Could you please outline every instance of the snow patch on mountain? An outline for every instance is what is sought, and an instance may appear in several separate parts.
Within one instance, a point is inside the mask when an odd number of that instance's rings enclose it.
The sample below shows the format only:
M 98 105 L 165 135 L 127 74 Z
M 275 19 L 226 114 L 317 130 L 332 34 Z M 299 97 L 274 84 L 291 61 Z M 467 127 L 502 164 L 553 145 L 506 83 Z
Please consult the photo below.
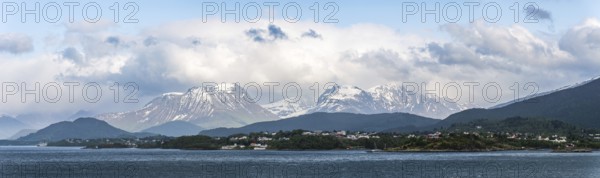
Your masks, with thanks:
M 282 100 L 271 103 L 260 105 L 264 108 L 268 110 L 274 114 L 282 118 L 287 118 L 291 117 L 298 116 L 299 112 L 307 109 L 311 106 L 304 101 L 303 100 L 293 101 L 288 101 L 284 99 L 285 100 Z

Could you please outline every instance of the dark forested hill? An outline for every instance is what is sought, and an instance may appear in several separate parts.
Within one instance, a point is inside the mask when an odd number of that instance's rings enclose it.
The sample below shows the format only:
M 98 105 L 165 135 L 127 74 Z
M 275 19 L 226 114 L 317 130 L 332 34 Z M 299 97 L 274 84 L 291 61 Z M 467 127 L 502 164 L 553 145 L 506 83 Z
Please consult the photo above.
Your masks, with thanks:
M 381 131 L 393 128 L 404 127 L 421 127 L 437 123 L 439 120 L 424 117 L 411 114 L 401 113 L 396 113 L 374 114 L 369 115 L 365 114 L 339 113 L 314 113 L 277 121 L 261 122 L 238 128 L 220 128 L 203 131 L 199 134 L 213 136 L 226 136 L 238 133 L 245 133 L 267 131 L 272 132 L 281 131 L 289 131 L 297 129 L 310 130 L 321 130 L 325 131 L 338 130 L 367 131 Z

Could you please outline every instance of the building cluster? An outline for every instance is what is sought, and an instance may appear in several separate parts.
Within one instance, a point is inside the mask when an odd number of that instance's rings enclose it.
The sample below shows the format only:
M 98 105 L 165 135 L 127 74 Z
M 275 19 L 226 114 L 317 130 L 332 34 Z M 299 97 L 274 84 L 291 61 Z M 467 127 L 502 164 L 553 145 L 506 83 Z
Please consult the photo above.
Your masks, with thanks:
M 243 149 L 247 149 L 246 145 L 234 143 L 233 145 L 226 145 L 221 147 L 222 150 L 226 150 Z M 267 144 L 257 143 L 251 143 L 248 147 L 249 149 L 258 150 L 266 150 L 268 146 Z
M 506 133 L 502 134 L 505 135 L 507 139 L 526 140 L 532 140 L 545 141 L 549 141 L 559 143 L 563 143 L 567 142 L 567 138 L 566 136 L 554 135 L 545 135 L 525 133 L 521 133 L 515 132 L 517 133 Z
M 537 134 L 525 133 L 513 132 L 515 133 L 507 132 L 498 133 L 486 132 L 482 133 L 478 132 L 468 132 L 460 132 L 457 134 L 470 135 L 474 135 L 481 136 L 489 138 L 500 137 L 504 137 L 508 139 L 523 140 L 529 140 L 548 141 L 558 143 L 567 143 L 567 137 L 558 135 L 543 135 Z M 445 135 L 441 132 L 436 132 L 434 133 L 430 133 L 422 135 L 418 135 L 412 134 L 406 135 L 406 138 L 421 138 L 423 137 L 427 139 L 441 139 Z M 595 139 L 600 140 L 600 134 L 590 134 L 589 136 Z M 402 137 L 400 136 L 393 136 L 396 137 Z M 451 133 L 446 133 L 449 134 Z
M 236 149 L 244 149 L 263 150 L 268 147 L 267 143 L 270 141 L 277 140 L 279 141 L 284 140 L 290 140 L 290 138 L 284 136 L 278 135 L 277 136 L 278 132 L 261 132 L 258 137 L 253 137 L 245 135 L 239 136 L 230 137 L 229 140 L 235 144 L 231 145 L 222 146 L 221 149 L 227 150 Z M 360 139 L 364 139 L 381 138 L 374 132 L 349 132 L 344 130 L 336 131 L 323 131 L 317 130 L 315 131 L 303 131 L 300 135 L 309 136 L 333 136 L 342 139 L 356 140 Z M 252 142 L 248 146 L 239 143 Z
M 302 135 L 306 135 L 325 136 L 334 136 L 338 138 L 353 140 L 364 139 L 379 138 L 381 137 L 377 136 L 375 132 L 350 132 L 343 130 L 340 131 L 326 132 L 318 130 L 316 131 L 306 131 L 302 133 Z

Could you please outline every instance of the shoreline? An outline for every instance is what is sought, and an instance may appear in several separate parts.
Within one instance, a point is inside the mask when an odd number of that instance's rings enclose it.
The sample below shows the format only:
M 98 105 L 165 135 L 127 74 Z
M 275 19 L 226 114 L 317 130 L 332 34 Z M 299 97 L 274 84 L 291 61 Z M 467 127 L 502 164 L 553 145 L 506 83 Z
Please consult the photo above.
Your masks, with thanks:
M 327 150 L 313 149 L 298 150 L 292 149 L 270 149 L 262 150 L 240 149 L 187 149 L 165 148 L 147 148 L 125 147 L 92 148 L 84 146 L 51 146 L 41 147 L 34 145 L 0 145 L 0 147 L 16 147 L 39 148 L 76 148 L 90 150 L 113 149 L 131 149 L 150 150 L 154 149 L 163 150 L 171 150 L 194 151 L 260 151 L 275 151 L 298 152 L 305 152 L 332 151 L 359 151 L 368 152 L 372 149 L 325 149 Z M 493 149 L 471 150 L 453 150 L 445 149 L 441 150 L 431 149 L 420 149 L 398 150 L 381 150 L 376 153 L 441 153 L 469 153 L 492 152 L 515 151 L 535 151 L 539 152 L 560 153 L 591 153 L 600 151 L 600 149 L 586 149 L 560 150 L 556 150 L 548 148 L 535 149 L 531 148 L 524 149 Z

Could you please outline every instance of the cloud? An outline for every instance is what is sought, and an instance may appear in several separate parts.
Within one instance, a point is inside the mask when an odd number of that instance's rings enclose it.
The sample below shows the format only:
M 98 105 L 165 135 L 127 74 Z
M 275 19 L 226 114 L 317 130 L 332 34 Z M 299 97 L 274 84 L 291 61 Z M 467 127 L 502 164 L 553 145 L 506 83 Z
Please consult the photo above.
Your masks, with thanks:
M 203 24 L 187 21 L 180 21 L 147 30 L 137 36 L 128 36 L 120 34 L 105 34 L 100 39 L 118 35 L 121 43 L 138 43 L 143 44 L 94 57 L 100 59 L 112 58 L 121 59 L 118 65 L 108 65 L 108 60 L 91 66 L 104 66 L 103 70 L 95 69 L 96 74 L 77 75 L 85 77 L 96 77 L 97 80 L 125 81 L 136 81 L 144 88 L 142 94 L 151 95 L 172 91 L 180 91 L 205 81 L 228 82 L 250 82 L 291 81 L 308 84 L 316 82 L 330 81 L 355 85 L 366 88 L 382 83 L 402 81 L 485 81 L 492 79 L 508 85 L 524 79 L 546 82 L 553 87 L 561 81 L 549 81 L 549 78 L 571 78 L 585 75 L 571 67 L 565 67 L 574 62 L 573 56 L 560 48 L 556 42 L 543 40 L 519 25 L 506 26 L 492 25 L 479 21 L 469 25 L 448 24 L 441 27 L 443 31 L 449 34 L 452 40 L 444 41 L 431 40 L 423 36 L 401 34 L 393 29 L 383 26 L 371 24 L 362 24 L 345 27 L 306 23 L 273 25 L 264 23 L 250 24 L 226 24 L 192 25 L 185 29 L 175 28 L 184 24 Z M 308 33 L 328 36 L 318 41 L 306 39 Z M 160 43 L 147 44 L 150 35 L 154 39 L 160 39 Z M 97 48 L 87 47 L 84 54 L 91 50 Z M 470 75 L 468 74 L 484 72 L 486 74 Z M 265 43 L 277 40 L 277 43 Z M 76 71 L 85 71 L 83 67 Z
M 252 38 L 253 41 L 258 42 L 265 42 L 266 40 L 263 36 L 263 34 L 265 31 L 261 29 L 251 29 L 247 31 L 246 30 L 246 35 L 251 38 Z
M 377 75 L 373 76 L 369 76 L 369 78 L 379 78 L 382 80 L 393 81 L 399 78 L 409 78 L 411 69 L 414 66 L 401 62 L 403 61 L 397 51 L 392 50 L 388 50 L 384 48 L 366 52 L 362 53 L 358 53 L 355 51 L 350 51 L 341 57 L 340 61 L 349 62 L 345 65 L 353 64 L 355 68 L 358 67 L 362 68 L 357 71 L 368 69 L 366 70 L 378 71 Z M 363 73 L 370 75 L 368 71 L 360 71 Z
M 534 18 L 540 20 L 544 20 L 553 21 L 552 15 L 551 12 L 545 10 L 540 8 L 525 8 L 524 10 L 525 14 L 530 15 Z
M 267 28 L 267 30 L 253 28 L 245 32 L 246 35 L 256 42 L 261 42 L 274 41 L 280 39 L 287 39 L 288 37 L 285 32 L 283 32 L 281 28 L 275 25 L 271 24 L 269 24 Z
M 600 65 L 600 23 L 598 19 L 592 18 L 585 21 L 580 25 L 572 28 L 560 39 L 559 44 L 560 49 L 568 52 L 576 58 L 578 62 L 574 62 L 576 68 L 593 70 L 597 69 Z
M 113 36 L 109 36 L 106 40 L 106 42 L 115 46 L 118 46 L 120 43 L 120 39 L 117 37 Z
M 322 38 L 322 36 L 312 29 L 309 29 L 309 31 L 302 34 L 302 37 L 319 38 Z
M 84 63 L 85 58 L 84 58 L 83 54 L 80 53 L 76 48 L 70 47 L 64 50 L 62 54 L 63 58 L 68 59 L 69 59 L 75 63 L 80 64 Z
M 287 39 L 287 35 L 281 30 L 281 28 L 272 24 L 271 23 L 268 27 L 269 35 L 274 39 Z
M 467 64 L 472 65 L 476 67 L 483 67 L 483 66 L 477 53 L 463 45 L 459 45 L 454 43 L 445 43 L 442 47 L 439 43 L 432 42 L 427 45 L 427 50 L 431 53 L 433 57 L 437 58 L 440 64 L 451 65 L 455 65 Z
M 551 67 L 559 66 L 564 63 L 566 58 L 569 58 L 568 53 L 562 52 L 555 43 L 542 40 L 523 27 L 518 25 L 514 25 L 506 27 L 502 26 L 485 24 L 481 21 L 477 21 L 469 26 L 463 26 L 455 24 L 450 24 L 444 25 L 440 28 L 448 33 L 454 40 L 455 45 L 463 45 L 467 49 L 474 50 L 475 54 L 482 60 L 489 62 L 496 65 L 501 68 L 508 69 L 513 68 L 515 69 L 530 66 L 542 66 Z
M 525 18 L 529 19 L 533 19 L 541 21 L 545 21 L 549 22 L 548 26 L 548 30 L 552 32 L 554 31 L 554 20 L 552 16 L 551 12 L 548 11 L 540 8 L 525 8 L 524 11 L 527 17 Z
M 157 45 L 158 43 L 158 39 L 154 37 L 150 36 L 146 38 L 143 42 L 144 45 L 148 47 L 149 46 Z
M 202 44 L 202 42 L 200 38 L 194 37 L 190 37 L 191 44 L 194 46 L 197 46 Z
M 322 84 L 329 82 L 354 85 L 364 88 L 391 82 L 443 82 L 498 82 L 505 88 L 512 86 L 515 82 L 538 82 L 542 91 L 559 87 L 597 74 L 600 38 L 597 31 L 600 26 L 597 20 L 590 20 L 569 30 L 560 41 L 540 38 L 519 24 L 508 26 L 489 24 L 480 21 L 467 25 L 450 24 L 441 26 L 441 30 L 448 35 L 449 39 L 432 39 L 429 35 L 400 33 L 396 29 L 376 24 L 356 24 L 342 27 L 330 24 L 317 24 L 309 22 L 281 23 L 276 26 L 268 23 L 204 23 L 199 19 L 172 22 L 144 29 L 137 33 L 121 33 L 111 30 L 97 31 L 84 33 L 68 31 L 61 37 L 57 52 L 36 55 L 29 60 L 11 60 L 20 58 L 16 54 L 0 60 L 1 66 L 15 66 L 0 72 L 0 80 L 13 81 L 22 77 L 31 80 L 94 81 L 106 84 L 116 81 L 138 83 L 140 96 L 151 98 L 163 92 L 184 91 L 190 87 L 200 85 L 204 82 L 239 82 L 243 84 L 251 82 L 296 82 L 302 85 L 307 98 L 316 92 L 307 88 L 316 82 Z M 40 71 L 30 76 L 20 76 L 23 70 L 31 70 Z M 512 96 L 512 91 L 505 89 L 506 96 Z M 317 40 L 311 39 L 316 36 L 326 36 Z
M 13 33 L 6 33 L 4 34 L 0 34 L 0 52 L 7 52 L 13 54 L 19 54 L 33 51 L 34 47 L 33 46 L 33 40 L 28 36 L 23 34 Z

